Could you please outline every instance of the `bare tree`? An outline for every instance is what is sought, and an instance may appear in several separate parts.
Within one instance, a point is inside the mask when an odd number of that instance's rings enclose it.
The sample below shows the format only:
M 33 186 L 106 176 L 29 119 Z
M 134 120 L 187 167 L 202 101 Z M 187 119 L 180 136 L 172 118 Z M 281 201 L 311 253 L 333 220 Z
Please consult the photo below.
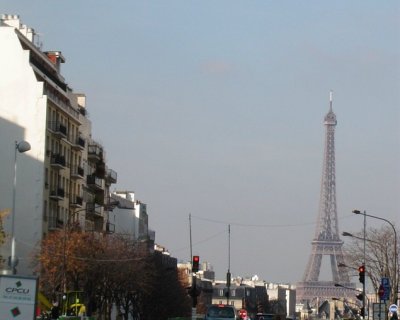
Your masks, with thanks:
M 366 232 L 365 246 L 366 278 L 370 280 L 375 292 L 378 292 L 381 283 L 381 279 L 384 277 L 389 278 L 391 287 L 390 301 L 394 301 L 396 296 L 396 292 L 399 275 L 395 275 L 398 271 L 398 267 L 396 264 L 396 253 L 398 258 L 399 252 L 395 252 L 395 236 L 392 228 L 384 226 L 379 229 L 373 228 L 369 228 Z M 346 258 L 346 265 L 351 268 L 356 269 L 364 263 L 364 243 L 363 232 L 353 234 L 349 243 L 345 246 Z

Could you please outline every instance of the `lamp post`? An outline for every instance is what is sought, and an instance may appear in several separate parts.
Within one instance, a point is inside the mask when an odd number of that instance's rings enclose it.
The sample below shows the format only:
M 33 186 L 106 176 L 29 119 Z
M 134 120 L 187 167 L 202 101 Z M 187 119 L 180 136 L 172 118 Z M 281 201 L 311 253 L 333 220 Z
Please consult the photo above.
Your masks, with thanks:
M 372 215 L 366 213 L 366 211 L 361 212 L 360 210 L 353 210 L 353 213 L 357 214 L 361 214 L 364 215 L 364 222 L 366 218 L 366 216 L 376 219 L 381 220 L 386 222 L 390 225 L 393 230 L 394 234 L 394 264 L 394 286 L 395 290 L 394 299 L 394 304 L 397 304 L 399 287 L 398 284 L 398 275 L 399 271 L 398 264 L 397 234 L 396 230 L 393 224 L 388 220 L 387 219 Z M 364 239 L 365 237 L 365 229 L 364 231 Z M 364 249 L 365 251 L 365 246 Z
M 345 236 L 351 237 L 356 239 L 363 240 L 365 239 L 361 237 L 359 237 L 348 232 L 342 232 L 342 235 Z M 382 244 L 378 242 L 367 238 L 365 238 L 366 243 L 367 242 L 370 242 L 380 245 Z
M 22 153 L 29 151 L 31 148 L 30 144 L 26 141 L 23 140 L 19 142 L 15 140 L 14 155 L 14 174 L 13 185 L 12 202 L 11 225 L 11 249 L 10 266 L 12 274 L 16 274 L 16 269 L 17 261 L 16 254 L 15 225 L 15 212 L 16 194 L 16 190 L 17 168 L 17 152 Z
M 366 214 L 365 210 L 362 214 L 359 210 L 353 210 L 353 213 L 361 214 L 365 215 L 364 216 L 363 231 L 363 236 L 362 241 L 363 239 L 363 269 L 365 273 L 366 267 Z M 363 285 L 363 307 L 365 311 L 365 299 L 366 291 L 365 280 L 365 276 L 364 279 L 362 283 Z M 343 232 L 343 236 L 353 236 L 349 233 Z

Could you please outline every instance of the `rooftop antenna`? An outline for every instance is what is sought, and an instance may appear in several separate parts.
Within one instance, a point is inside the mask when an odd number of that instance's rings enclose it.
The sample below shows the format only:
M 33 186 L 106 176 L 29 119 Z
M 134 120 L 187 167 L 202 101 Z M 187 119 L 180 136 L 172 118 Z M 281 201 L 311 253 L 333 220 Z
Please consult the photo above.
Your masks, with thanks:
M 332 108 L 333 96 L 333 92 L 334 91 L 330 90 L 330 110 L 332 113 Z

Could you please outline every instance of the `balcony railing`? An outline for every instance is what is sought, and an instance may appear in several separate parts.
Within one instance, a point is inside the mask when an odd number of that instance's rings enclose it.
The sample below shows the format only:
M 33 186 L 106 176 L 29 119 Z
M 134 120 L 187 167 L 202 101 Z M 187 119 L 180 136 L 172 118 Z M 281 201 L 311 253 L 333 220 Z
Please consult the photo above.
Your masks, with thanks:
M 78 166 L 73 166 L 71 169 L 71 178 L 80 179 L 78 178 L 83 179 L 84 177 L 84 169 L 82 167 Z
M 111 223 L 108 220 L 106 223 L 106 232 L 109 233 L 115 233 L 115 224 Z
M 48 129 L 54 133 L 55 134 L 61 136 L 59 137 L 67 138 L 67 127 L 57 121 L 49 121 L 48 124 Z
M 56 105 L 60 107 L 65 110 L 69 114 L 76 119 L 79 120 L 79 116 L 81 113 L 70 105 L 70 104 L 67 103 L 57 95 L 53 92 L 46 87 L 48 86 L 45 86 L 45 88 L 44 92 L 51 101 Z
M 48 228 L 51 229 L 62 229 L 64 227 L 64 223 L 62 219 L 61 219 L 56 216 L 52 216 L 52 215 L 48 217 Z
M 87 178 L 87 184 L 88 186 L 93 188 L 97 190 L 103 190 L 103 179 L 99 178 L 94 175 L 88 175 Z
M 77 150 L 84 150 L 85 146 L 85 139 L 81 138 L 83 137 L 79 137 L 74 140 L 76 141 L 73 141 L 73 145 L 72 147 Z
M 93 145 L 88 145 L 88 157 L 91 159 L 97 160 L 101 160 L 103 157 L 103 148 L 96 144 L 91 144 Z
M 85 231 L 95 231 L 94 228 L 94 222 L 90 220 L 85 220 Z
M 91 202 L 86 204 L 86 210 L 87 214 L 98 216 L 102 216 L 103 211 L 102 210 L 102 206 L 96 205 L 96 204 Z
M 83 198 L 79 196 L 75 195 L 74 195 L 71 197 L 70 206 L 75 207 L 82 207 L 83 203 Z
M 65 193 L 64 189 L 59 187 L 60 188 L 55 188 L 50 191 L 50 198 L 52 199 L 59 200 L 63 200 L 64 196 L 65 198 Z
M 107 169 L 106 180 L 107 182 L 111 184 L 112 183 L 116 183 L 117 181 L 117 172 L 111 169 Z
M 61 168 L 61 169 L 66 167 L 66 163 L 65 156 L 64 156 L 60 154 L 52 154 L 51 156 L 50 163 L 52 167 Z

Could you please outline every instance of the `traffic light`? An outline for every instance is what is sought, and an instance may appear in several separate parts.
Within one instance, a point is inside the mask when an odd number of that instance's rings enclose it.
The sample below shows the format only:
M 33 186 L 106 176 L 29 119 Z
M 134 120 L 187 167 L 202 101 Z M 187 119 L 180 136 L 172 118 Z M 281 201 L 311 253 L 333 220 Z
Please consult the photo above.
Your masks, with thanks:
M 364 285 L 365 281 L 365 266 L 363 265 L 358 268 L 359 274 L 359 279 L 360 283 L 363 283 Z
M 231 274 L 228 270 L 227 275 L 227 280 L 226 281 L 227 287 L 230 287 L 231 285 Z
M 192 272 L 195 273 L 199 271 L 199 256 L 193 256 L 192 261 Z

